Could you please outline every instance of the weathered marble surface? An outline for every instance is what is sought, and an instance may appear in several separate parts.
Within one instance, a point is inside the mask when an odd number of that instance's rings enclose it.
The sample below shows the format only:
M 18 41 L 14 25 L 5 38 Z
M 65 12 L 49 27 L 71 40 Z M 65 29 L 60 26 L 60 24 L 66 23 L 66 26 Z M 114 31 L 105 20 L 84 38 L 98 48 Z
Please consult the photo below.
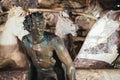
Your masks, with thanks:
M 79 80 L 119 80 L 120 78 L 120 69 L 76 69 L 76 79 Z M 0 71 L 0 80 L 27 80 L 27 71 L 23 70 L 15 70 L 11 71 Z
M 112 65 L 113 61 L 116 59 L 119 54 L 118 52 L 118 48 L 120 36 L 119 29 L 120 31 L 119 24 L 120 26 L 119 22 L 116 21 L 107 17 L 107 15 L 104 16 L 95 23 L 92 28 L 88 34 L 84 43 L 76 58 L 74 62 L 76 67 L 79 68 L 77 67 L 81 68 L 81 65 L 85 65 L 85 67 L 90 67 L 94 65 L 95 63 L 97 69 L 97 67 L 99 68 L 100 65 L 102 65 L 102 63 L 98 65 L 97 65 L 97 63 L 98 61 L 105 62 Z M 87 58 L 89 60 L 86 60 Z M 104 66 L 100 67 L 102 68 Z M 94 63 L 93 65 L 92 62 Z M 84 58 L 85 60 L 83 60 Z M 91 62 L 90 61 L 91 59 Z
M 120 80 L 120 70 L 116 69 L 78 69 L 77 68 L 76 73 L 77 80 Z
M 27 80 L 27 73 L 29 73 L 25 70 L 9 70 L 7 71 L 0 71 L 0 80 Z

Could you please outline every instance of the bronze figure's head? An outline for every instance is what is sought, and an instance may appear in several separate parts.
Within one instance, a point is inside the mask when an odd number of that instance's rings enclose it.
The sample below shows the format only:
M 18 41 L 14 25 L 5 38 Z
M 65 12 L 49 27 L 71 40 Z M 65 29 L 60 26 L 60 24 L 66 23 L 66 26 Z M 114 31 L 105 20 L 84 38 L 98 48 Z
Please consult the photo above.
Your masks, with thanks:
M 38 39 L 39 37 L 39 40 L 41 36 L 42 37 L 44 33 L 44 28 L 45 28 L 44 24 L 44 20 L 43 13 L 35 12 L 32 13 L 26 16 L 24 22 L 23 21 L 24 27 L 24 29 L 30 32 L 30 33 L 33 37 L 34 39 Z

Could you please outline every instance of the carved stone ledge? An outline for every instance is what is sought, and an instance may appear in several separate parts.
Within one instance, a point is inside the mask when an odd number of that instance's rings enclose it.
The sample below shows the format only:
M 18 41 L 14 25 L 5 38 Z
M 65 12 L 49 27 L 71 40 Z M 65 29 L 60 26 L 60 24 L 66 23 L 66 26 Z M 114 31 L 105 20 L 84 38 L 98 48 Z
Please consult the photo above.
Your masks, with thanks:
M 76 72 L 76 76 L 77 80 L 119 80 L 120 78 L 120 69 L 77 69 Z
M 27 80 L 27 75 L 28 71 L 24 70 L 8 70 L 6 71 L 0 71 L 0 80 Z

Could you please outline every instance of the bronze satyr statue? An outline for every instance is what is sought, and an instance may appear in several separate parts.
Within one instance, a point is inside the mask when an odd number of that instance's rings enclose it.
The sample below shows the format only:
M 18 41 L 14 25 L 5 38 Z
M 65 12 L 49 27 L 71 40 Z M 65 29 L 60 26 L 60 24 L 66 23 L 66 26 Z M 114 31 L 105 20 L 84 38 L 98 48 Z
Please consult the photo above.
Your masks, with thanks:
M 56 62 L 56 61 L 53 57 L 53 51 L 57 52 L 56 53 L 56 54 L 60 60 L 63 64 L 65 69 L 64 68 L 65 72 L 65 75 L 67 76 L 65 76 L 67 80 L 75 80 L 75 68 L 71 59 L 67 50 L 64 45 L 63 41 L 57 36 L 51 33 L 45 32 L 44 29 L 45 28 L 43 14 L 38 12 L 33 12 L 35 13 L 32 13 L 25 17 L 24 26 L 24 28 L 31 34 L 24 36 L 23 41 L 26 51 L 27 51 L 27 55 L 31 58 L 32 63 L 33 61 L 33 65 L 34 65 L 37 72 L 37 80 L 60 80 L 57 77 L 55 72 L 54 69 L 53 69 Z

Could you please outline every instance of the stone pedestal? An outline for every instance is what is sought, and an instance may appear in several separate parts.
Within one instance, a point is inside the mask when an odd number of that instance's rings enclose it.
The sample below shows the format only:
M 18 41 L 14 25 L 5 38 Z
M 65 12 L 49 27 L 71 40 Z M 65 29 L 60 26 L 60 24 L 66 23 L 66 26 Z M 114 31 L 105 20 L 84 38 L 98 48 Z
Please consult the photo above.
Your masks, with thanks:
M 76 69 L 76 76 L 77 80 L 120 80 L 120 69 Z M 9 71 L 0 71 L 0 80 L 27 80 L 27 75 L 28 71 L 24 70 L 11 70 Z
M 27 75 L 28 71 L 24 70 L 8 70 L 6 71 L 0 71 L 0 80 L 27 80 Z
M 78 69 L 77 68 L 76 73 L 77 80 L 120 80 L 120 69 Z

